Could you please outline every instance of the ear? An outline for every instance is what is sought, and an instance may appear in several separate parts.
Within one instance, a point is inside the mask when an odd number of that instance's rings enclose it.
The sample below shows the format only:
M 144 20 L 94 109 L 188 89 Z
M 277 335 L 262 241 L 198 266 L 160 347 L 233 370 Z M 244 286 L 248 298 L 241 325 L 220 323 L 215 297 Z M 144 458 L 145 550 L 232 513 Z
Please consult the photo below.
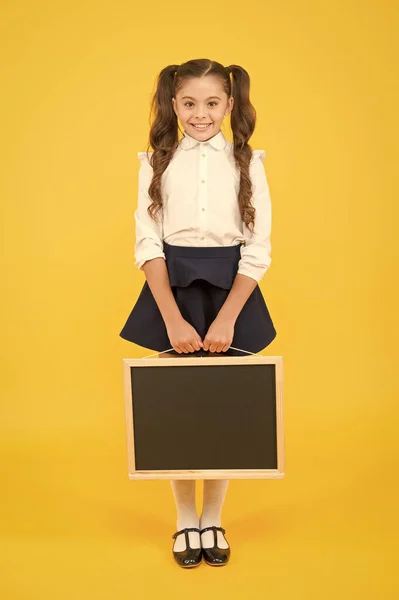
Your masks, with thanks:
M 177 110 L 176 99 L 174 98 L 172 98 L 172 103 L 175 114 L 178 116 L 177 114 Z
M 228 106 L 225 115 L 226 117 L 232 111 L 234 103 L 234 98 L 231 96 L 228 101 Z

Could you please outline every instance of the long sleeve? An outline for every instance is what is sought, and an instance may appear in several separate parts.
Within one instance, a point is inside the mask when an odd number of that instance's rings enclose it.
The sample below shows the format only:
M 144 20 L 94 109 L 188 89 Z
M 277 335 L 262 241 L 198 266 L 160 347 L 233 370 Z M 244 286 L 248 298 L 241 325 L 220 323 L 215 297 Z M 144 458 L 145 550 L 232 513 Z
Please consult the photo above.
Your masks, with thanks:
M 271 234 L 272 212 L 269 188 L 263 164 L 265 158 L 265 154 L 264 150 L 254 150 L 252 159 L 250 165 L 250 173 L 253 186 L 253 193 L 252 204 L 256 209 L 254 233 L 253 234 L 243 222 L 243 232 L 245 240 L 245 245 L 241 245 L 241 258 L 238 265 L 238 273 L 248 276 L 259 282 L 263 277 L 271 263 L 271 243 L 270 238 Z
M 134 252 L 135 256 L 135 264 L 139 270 L 143 268 L 142 267 L 147 260 L 159 257 L 166 259 L 163 249 L 163 233 L 162 210 L 158 212 L 156 216 L 157 222 L 152 219 L 146 210 L 151 203 L 151 200 L 148 194 L 148 188 L 152 180 L 153 170 L 148 160 L 146 152 L 139 152 L 138 157 L 141 163 L 138 176 L 138 206 L 134 214 L 135 222 L 135 231 L 136 239 Z

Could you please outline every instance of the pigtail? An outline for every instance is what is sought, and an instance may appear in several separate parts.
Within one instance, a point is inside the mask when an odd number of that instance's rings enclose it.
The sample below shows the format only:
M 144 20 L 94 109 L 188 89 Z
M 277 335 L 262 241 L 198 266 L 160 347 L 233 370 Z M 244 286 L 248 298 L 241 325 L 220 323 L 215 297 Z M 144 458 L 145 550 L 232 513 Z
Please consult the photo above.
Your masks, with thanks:
M 175 76 L 179 65 L 169 65 L 160 72 L 157 81 L 156 90 L 152 99 L 151 106 L 151 120 L 153 121 L 149 135 L 149 144 L 154 149 L 150 163 L 153 169 L 153 175 L 151 183 L 148 189 L 149 195 L 153 202 L 147 209 L 150 216 L 155 217 L 161 209 L 163 205 L 161 193 L 161 186 L 162 174 L 166 169 L 178 145 L 178 121 L 176 113 L 173 109 L 172 100 L 175 90 Z
M 256 123 L 256 112 L 254 107 L 250 101 L 250 79 L 246 70 L 238 65 L 230 65 L 228 68 L 231 73 L 233 81 L 233 90 L 234 102 L 231 114 L 231 127 L 233 134 L 234 155 L 236 163 L 240 171 L 240 178 L 239 203 L 242 219 L 248 227 L 254 228 L 255 214 L 255 209 L 251 204 L 251 200 L 253 193 L 249 169 L 250 162 L 252 158 L 252 149 L 248 142 L 254 131 Z

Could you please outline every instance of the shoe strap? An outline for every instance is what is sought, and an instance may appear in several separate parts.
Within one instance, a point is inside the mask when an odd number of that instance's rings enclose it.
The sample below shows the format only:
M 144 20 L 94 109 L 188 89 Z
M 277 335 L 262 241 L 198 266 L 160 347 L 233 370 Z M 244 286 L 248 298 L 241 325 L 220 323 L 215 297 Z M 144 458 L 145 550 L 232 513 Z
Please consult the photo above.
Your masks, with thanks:
M 212 530 L 216 533 L 217 530 L 221 531 L 224 535 L 225 533 L 225 529 L 222 527 L 212 526 L 201 529 L 200 532 L 201 534 L 206 531 L 211 530 Z
M 173 534 L 172 539 L 175 539 L 179 534 L 184 533 L 191 531 L 201 532 L 199 528 L 191 527 L 189 528 L 185 528 L 178 531 Z M 187 536 L 186 537 L 187 539 Z

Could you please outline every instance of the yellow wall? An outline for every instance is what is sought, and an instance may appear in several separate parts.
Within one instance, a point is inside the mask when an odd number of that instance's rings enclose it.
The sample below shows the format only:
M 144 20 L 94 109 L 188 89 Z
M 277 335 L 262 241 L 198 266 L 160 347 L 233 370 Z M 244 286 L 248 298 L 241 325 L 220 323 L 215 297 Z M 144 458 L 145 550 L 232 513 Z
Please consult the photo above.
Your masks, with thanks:
M 0 590 L 3 599 L 171 598 L 180 592 L 193 598 L 280 599 L 393 598 L 399 593 L 393 564 L 397 555 L 398 451 L 397 316 L 398 86 L 397 3 L 392 1 L 280 2 L 168 3 L 18 0 L 1 3 L 2 90 L 1 223 L 2 227 L 1 416 L 3 551 Z M 186 576 L 172 560 L 172 537 L 176 524 L 170 481 L 128 482 L 121 358 L 146 356 L 151 352 L 118 338 L 120 330 L 145 280 L 133 265 L 134 225 L 139 150 L 145 150 L 148 131 L 148 108 L 156 75 L 165 65 L 203 57 L 244 66 L 252 77 L 252 99 L 259 116 L 252 147 L 266 149 L 266 167 L 273 204 L 272 266 L 260 284 L 279 334 L 264 353 L 284 356 L 286 478 L 280 481 L 231 481 L 222 517 L 232 549 L 231 563 L 221 571 L 203 566 Z M 197 489 L 200 510 L 201 485 Z

